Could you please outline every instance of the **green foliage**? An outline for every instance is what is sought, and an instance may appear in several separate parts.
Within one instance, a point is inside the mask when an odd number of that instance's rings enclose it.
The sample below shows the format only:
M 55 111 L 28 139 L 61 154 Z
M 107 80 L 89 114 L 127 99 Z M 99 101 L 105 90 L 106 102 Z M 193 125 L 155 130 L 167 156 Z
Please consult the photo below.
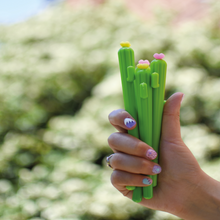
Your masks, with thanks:
M 220 175 L 217 169 L 220 163 L 220 124 L 219 120 L 220 110 L 220 100 L 218 95 L 220 86 L 220 70 L 219 45 L 220 33 L 218 23 L 219 19 L 218 6 L 218 0 L 213 6 L 212 17 L 202 23 L 190 24 L 175 29 L 165 20 L 167 13 L 163 11 L 157 21 L 146 24 L 135 17 L 121 5 L 120 1 L 110 1 L 96 8 L 88 7 L 76 10 L 69 8 L 64 4 L 53 7 L 26 22 L 6 27 L 0 27 L 1 32 L 0 41 L 0 133 L 1 137 L 0 158 L 0 215 L 2 220 L 24 220 L 63 219 L 67 220 L 102 219 L 118 219 L 122 220 L 143 219 L 178 219 L 173 216 L 159 212 L 147 210 L 125 198 L 113 188 L 110 182 L 111 170 L 104 166 L 105 162 L 105 157 L 112 152 L 107 145 L 107 138 L 115 130 L 109 125 L 107 117 L 112 110 L 123 107 L 122 93 L 121 89 L 117 53 L 120 41 L 129 40 L 138 57 L 134 60 L 145 59 L 152 60 L 154 52 L 163 52 L 168 65 L 166 97 L 178 90 L 186 94 L 181 109 L 182 134 L 183 138 L 195 155 L 204 170 L 210 175 L 219 180 Z

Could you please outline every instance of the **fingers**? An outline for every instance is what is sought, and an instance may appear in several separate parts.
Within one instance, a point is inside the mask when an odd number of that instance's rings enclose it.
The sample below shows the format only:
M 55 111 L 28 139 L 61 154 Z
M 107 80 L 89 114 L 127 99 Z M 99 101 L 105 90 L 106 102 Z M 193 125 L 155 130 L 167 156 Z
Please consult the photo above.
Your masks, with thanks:
M 143 187 L 151 185 L 153 181 L 152 180 L 150 177 L 136 174 L 129 173 L 124 171 L 116 170 L 114 170 L 111 176 L 111 182 L 114 187 L 120 191 L 125 195 L 126 194 L 130 192 L 126 189 L 126 186 L 132 186 Z
M 157 164 L 153 162 L 146 159 L 134 156 L 129 155 L 122 153 L 116 153 L 110 156 L 112 157 L 109 159 L 109 163 L 110 165 L 113 169 L 118 170 L 124 171 L 135 174 L 155 175 L 160 173 L 161 171 L 161 167 Z
M 162 138 L 168 141 L 182 140 L 181 138 L 180 127 L 180 123 L 179 119 L 181 102 L 183 98 L 184 94 L 179 92 L 174 94 L 167 100 L 167 101 L 164 107 L 163 115 L 162 132 Z
M 156 150 L 155 152 L 152 147 L 151 147 L 145 143 L 134 137 L 128 134 L 122 133 L 112 133 L 108 139 L 109 146 L 112 148 L 113 152 L 122 152 L 127 154 L 136 156 L 148 159 L 149 160 L 154 160 L 157 156 Z
M 134 119 L 129 113 L 122 109 L 119 109 L 114 111 L 109 114 L 109 120 L 110 122 L 118 131 L 126 133 L 128 131 L 126 130 L 131 130 L 135 128 L 136 127 L 136 123 Z

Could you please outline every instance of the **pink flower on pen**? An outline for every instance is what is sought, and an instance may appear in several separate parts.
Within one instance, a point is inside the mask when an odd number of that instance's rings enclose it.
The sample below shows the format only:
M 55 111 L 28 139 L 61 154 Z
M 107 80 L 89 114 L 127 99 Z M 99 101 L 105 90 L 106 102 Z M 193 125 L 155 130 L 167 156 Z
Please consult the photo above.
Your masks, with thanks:
M 150 65 L 150 62 L 147 60 L 139 60 L 139 64 L 146 64 Z
M 155 59 L 159 59 L 160 60 L 164 58 L 166 56 L 162 53 L 158 54 L 159 53 L 156 53 L 153 55 Z

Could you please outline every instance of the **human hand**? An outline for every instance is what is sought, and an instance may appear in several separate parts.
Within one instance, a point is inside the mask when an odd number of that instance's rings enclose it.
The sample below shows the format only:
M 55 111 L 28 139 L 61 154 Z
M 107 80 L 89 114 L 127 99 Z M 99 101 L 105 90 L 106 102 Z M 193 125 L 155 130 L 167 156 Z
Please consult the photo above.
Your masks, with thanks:
M 158 177 L 158 186 L 153 188 L 153 198 L 148 200 L 144 199 L 139 203 L 149 208 L 169 212 L 178 216 L 194 220 L 203 218 L 195 214 L 195 207 L 192 211 L 192 204 L 198 208 L 202 196 L 207 195 L 207 198 L 211 196 L 207 190 L 212 186 L 219 189 L 219 184 L 203 172 L 194 156 L 182 140 L 180 129 L 179 114 L 181 102 L 183 95 L 182 93 L 174 93 L 167 101 L 164 107 L 160 148 L 159 159 L 160 165 L 152 162 L 156 155 L 154 153 L 149 156 L 149 148 L 152 154 L 152 148 L 145 143 L 127 133 L 127 131 L 135 128 L 136 124 L 129 128 L 124 124 L 125 118 L 133 119 L 127 112 L 122 109 L 113 111 L 109 116 L 109 121 L 119 132 L 113 134 L 109 137 L 108 142 L 114 153 L 109 162 L 113 170 L 111 178 L 113 186 L 125 196 L 132 199 L 132 191 L 127 190 L 125 186 L 139 186 L 143 187 L 152 183 L 151 178 L 142 175 L 154 175 L 161 171 Z M 200 209 L 200 215 L 202 213 Z

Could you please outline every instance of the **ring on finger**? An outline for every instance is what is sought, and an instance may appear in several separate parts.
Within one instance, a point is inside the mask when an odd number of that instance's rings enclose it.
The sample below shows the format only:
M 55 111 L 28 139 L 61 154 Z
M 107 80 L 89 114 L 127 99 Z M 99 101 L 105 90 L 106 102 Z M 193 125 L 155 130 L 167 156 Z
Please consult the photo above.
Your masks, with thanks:
M 113 168 L 110 163 L 110 161 L 111 157 L 115 154 L 112 154 L 106 158 L 106 162 L 107 166 L 113 169 Z

